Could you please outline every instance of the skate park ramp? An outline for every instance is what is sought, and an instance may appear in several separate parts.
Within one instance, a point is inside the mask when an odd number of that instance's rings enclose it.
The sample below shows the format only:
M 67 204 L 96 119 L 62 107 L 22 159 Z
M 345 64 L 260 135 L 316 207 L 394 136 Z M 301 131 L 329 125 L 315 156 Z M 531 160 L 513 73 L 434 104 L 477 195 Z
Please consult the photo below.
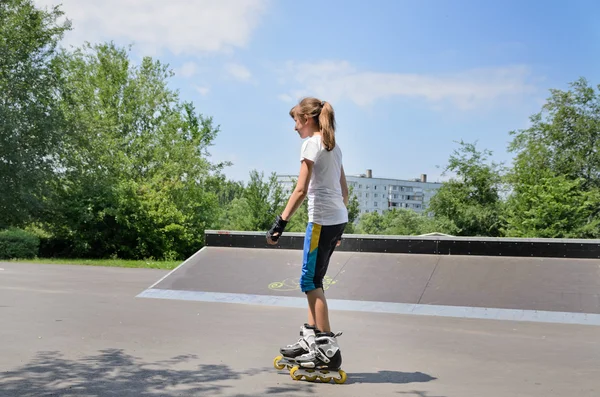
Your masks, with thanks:
M 330 310 L 338 310 L 489 319 L 600 325 L 600 262 L 593 247 L 583 247 L 583 241 L 569 241 L 577 248 L 569 247 L 567 242 L 554 242 L 565 247 L 548 249 L 555 257 L 532 257 L 530 251 L 541 241 L 524 240 L 520 242 L 524 247 L 517 247 L 515 241 L 503 242 L 510 252 L 518 252 L 520 256 L 502 256 L 498 254 L 500 243 L 484 242 L 490 249 L 487 255 L 473 243 L 471 249 L 479 254 L 452 255 L 439 253 L 440 246 L 451 244 L 447 240 L 440 244 L 440 236 L 420 240 L 401 241 L 397 238 L 381 239 L 367 251 L 363 236 L 347 237 L 332 257 L 325 282 L 325 290 Z M 291 234 L 276 247 L 264 245 L 264 234 L 219 232 L 208 231 L 207 245 L 138 296 L 142 298 L 175 299 L 196 301 L 306 308 L 306 300 L 298 285 L 302 262 L 302 234 Z M 600 248 L 597 241 L 587 242 Z M 364 249 L 356 248 L 360 241 Z

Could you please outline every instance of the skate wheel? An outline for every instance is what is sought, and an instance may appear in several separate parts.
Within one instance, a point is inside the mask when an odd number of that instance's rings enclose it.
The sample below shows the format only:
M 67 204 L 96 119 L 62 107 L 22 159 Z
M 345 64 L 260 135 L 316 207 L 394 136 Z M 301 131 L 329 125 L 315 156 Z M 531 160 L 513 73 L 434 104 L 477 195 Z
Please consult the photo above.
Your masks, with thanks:
M 338 372 L 340 376 L 340 379 L 336 378 L 334 378 L 334 382 L 337 384 L 341 384 L 345 383 L 347 379 L 347 375 L 343 370 L 339 370 Z
M 302 375 L 301 374 L 297 375 L 296 373 L 299 369 L 299 367 L 298 366 L 294 366 L 290 371 L 290 375 L 292 379 L 297 381 L 301 379 L 302 377 Z
M 332 377 L 328 376 L 325 376 L 329 374 L 329 371 L 322 371 L 322 374 L 324 375 L 320 375 L 319 378 L 321 382 L 327 383 L 331 381 Z
M 282 357 L 281 355 L 276 357 L 275 358 L 273 362 L 275 368 L 279 370 L 281 370 L 285 368 L 287 366 L 284 364 L 279 364 L 279 361 L 283 359 L 283 355 Z
M 304 375 L 304 379 L 305 379 L 309 382 L 313 382 L 317 380 L 317 375 Z M 306 372 L 309 372 L 307 373 L 311 374 L 316 371 L 313 369 L 307 369 Z
M 306 376 L 305 374 L 305 379 L 310 382 L 312 382 L 316 381 L 317 377 L 317 375 Z

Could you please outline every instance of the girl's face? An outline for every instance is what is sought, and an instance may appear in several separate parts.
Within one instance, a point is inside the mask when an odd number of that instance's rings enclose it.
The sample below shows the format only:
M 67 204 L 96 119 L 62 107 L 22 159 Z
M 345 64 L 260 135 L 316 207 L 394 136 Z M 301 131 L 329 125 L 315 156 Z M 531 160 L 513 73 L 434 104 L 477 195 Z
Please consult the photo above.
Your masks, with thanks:
M 294 115 L 295 125 L 295 129 L 298 133 L 302 139 L 304 139 L 310 136 L 310 130 L 311 132 L 310 123 L 311 120 L 302 116 L 296 115 L 295 117 Z

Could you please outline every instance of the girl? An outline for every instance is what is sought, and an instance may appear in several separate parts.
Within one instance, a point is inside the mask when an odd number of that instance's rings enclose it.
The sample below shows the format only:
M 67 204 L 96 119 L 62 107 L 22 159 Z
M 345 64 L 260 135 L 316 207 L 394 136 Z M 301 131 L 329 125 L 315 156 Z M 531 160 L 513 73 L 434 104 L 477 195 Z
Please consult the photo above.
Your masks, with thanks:
M 275 245 L 292 216 L 301 205 L 304 199 L 308 197 L 308 222 L 305 235 L 302 270 L 299 283 L 308 300 L 308 321 L 301 329 L 302 338 L 296 343 L 280 349 L 285 359 L 302 367 L 338 371 L 341 365 L 341 356 L 335 335 L 331 331 L 327 304 L 323 289 L 323 279 L 327 271 L 331 256 L 339 243 L 348 220 L 348 189 L 342 162 L 342 152 L 335 140 L 335 115 L 331 104 L 316 98 L 304 98 L 288 112 L 295 122 L 295 129 L 301 138 L 306 140 L 302 143 L 300 159 L 301 163 L 298 181 L 284 211 L 275 220 L 267 235 L 267 242 Z

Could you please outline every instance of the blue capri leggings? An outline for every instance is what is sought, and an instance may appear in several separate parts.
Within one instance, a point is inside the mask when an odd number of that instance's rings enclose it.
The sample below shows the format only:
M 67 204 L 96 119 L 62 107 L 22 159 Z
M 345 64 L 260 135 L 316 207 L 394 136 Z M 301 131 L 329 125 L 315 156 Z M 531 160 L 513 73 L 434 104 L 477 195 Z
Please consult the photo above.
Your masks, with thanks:
M 324 226 L 310 221 L 307 226 L 304 243 L 302 273 L 300 279 L 300 284 L 301 290 L 305 293 L 318 288 L 323 288 L 323 280 L 328 268 L 330 259 L 336 247 L 337 242 L 341 238 L 347 223 Z

